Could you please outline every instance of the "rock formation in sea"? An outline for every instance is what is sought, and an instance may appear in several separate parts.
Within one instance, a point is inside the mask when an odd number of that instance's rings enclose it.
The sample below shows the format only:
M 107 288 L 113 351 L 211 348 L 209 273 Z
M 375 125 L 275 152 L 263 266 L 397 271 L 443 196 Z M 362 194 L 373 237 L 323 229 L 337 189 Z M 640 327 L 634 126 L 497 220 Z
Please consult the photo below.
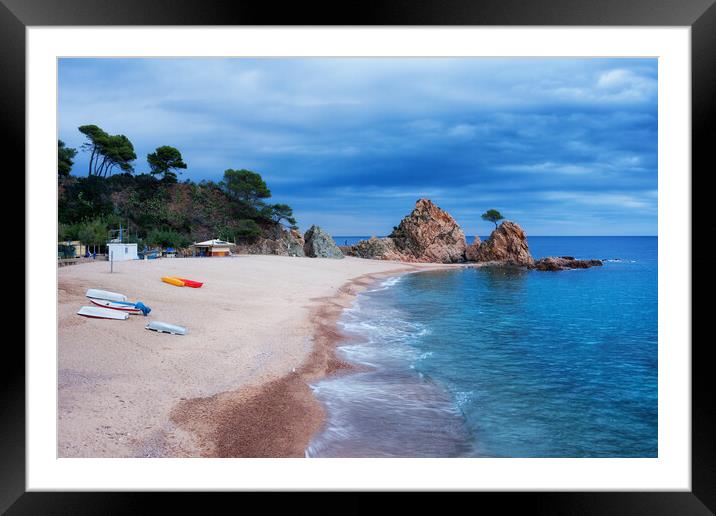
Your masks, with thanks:
M 295 256 L 301 257 L 305 256 L 304 247 L 304 240 L 300 232 L 294 229 L 286 229 L 279 224 L 273 224 L 262 228 L 262 232 L 261 236 L 245 241 L 237 242 L 236 247 L 236 252 L 242 254 L 267 254 L 272 255 Z
M 389 236 L 394 242 L 397 249 L 407 256 L 413 257 L 414 261 L 423 262 L 452 263 L 465 261 L 466 240 L 463 231 L 450 214 L 441 209 L 428 199 L 420 199 L 411 213 L 405 217 Z
M 557 271 L 571 269 L 580 269 L 589 268 L 595 266 L 603 266 L 603 261 L 595 259 L 585 260 L 580 260 L 570 256 L 564 256 L 560 257 L 546 257 L 535 261 L 529 268 L 545 271 Z
M 332 237 L 318 226 L 313 225 L 304 235 L 304 244 L 303 249 L 306 256 L 311 257 L 342 259 L 344 256 L 342 252 L 338 247 Z
M 466 242 L 464 233 L 452 216 L 427 199 L 419 199 L 411 213 L 404 218 L 388 237 L 365 240 L 353 246 L 351 254 L 365 258 L 414 262 L 457 263 L 465 261 Z
M 469 247 L 466 254 L 468 260 L 476 262 L 493 262 L 503 265 L 531 266 L 534 262 L 530 253 L 525 232 L 518 224 L 506 220 L 497 227 L 486 241 Z
M 601 266 L 602 260 L 577 260 L 570 256 L 544 258 L 535 261 L 530 252 L 525 231 L 517 224 L 510 221 L 504 221 L 493 231 L 488 239 L 481 242 L 477 236 L 472 244 L 468 246 L 463 231 L 452 216 L 427 199 L 419 199 L 413 211 L 403 219 L 388 237 L 378 238 L 372 237 L 345 249 L 346 254 L 363 258 L 412 262 L 454 263 L 469 262 L 492 266 L 516 266 L 539 270 L 550 271 Z M 308 232 L 305 238 L 308 244 Z
M 466 247 L 466 261 L 476 261 L 477 252 L 481 244 L 481 240 L 480 240 L 479 236 L 475 235 L 473 243 Z

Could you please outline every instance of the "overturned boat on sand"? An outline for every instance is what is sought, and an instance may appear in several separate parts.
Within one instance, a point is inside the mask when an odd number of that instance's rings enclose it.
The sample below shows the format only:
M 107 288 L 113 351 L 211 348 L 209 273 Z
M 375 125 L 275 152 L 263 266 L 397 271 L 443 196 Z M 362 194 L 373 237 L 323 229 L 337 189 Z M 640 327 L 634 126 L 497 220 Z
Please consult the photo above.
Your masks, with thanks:
M 125 295 L 108 291 L 97 289 L 88 289 L 86 293 L 86 297 L 93 299 L 100 299 L 112 301 L 122 302 L 126 302 L 127 298 Z
M 145 328 L 156 332 L 180 335 L 184 335 L 187 333 L 187 329 L 184 327 L 158 321 L 152 321 L 147 324 Z
M 127 312 L 93 306 L 84 306 L 76 313 L 79 315 L 90 318 L 124 320 L 128 319 L 129 315 Z

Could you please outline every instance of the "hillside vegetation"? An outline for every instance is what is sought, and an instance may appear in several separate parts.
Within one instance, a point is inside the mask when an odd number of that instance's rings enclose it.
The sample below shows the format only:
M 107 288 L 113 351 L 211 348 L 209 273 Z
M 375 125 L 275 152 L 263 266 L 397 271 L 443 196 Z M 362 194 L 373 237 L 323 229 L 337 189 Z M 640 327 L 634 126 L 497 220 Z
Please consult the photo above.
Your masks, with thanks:
M 79 130 L 89 139 L 82 149 L 90 154 L 91 159 L 87 175 L 83 177 L 70 174 L 77 151 L 58 141 L 58 241 L 77 240 L 89 245 L 102 245 L 106 242 L 109 230 L 118 228 L 120 224 L 127 230 L 128 239 L 147 246 L 184 247 L 195 241 L 217 238 L 233 242 L 249 242 L 280 225 L 295 227 L 296 222 L 288 205 L 268 203 L 272 193 L 259 174 L 248 170 L 225 169 L 222 182 L 204 181 L 197 183 L 190 181 L 178 182 L 177 170 L 187 168 L 178 149 L 164 145 L 146 157 L 151 172 L 135 174 L 134 163 L 136 157 L 130 140 L 125 135 L 110 135 L 96 126 L 81 126 Z

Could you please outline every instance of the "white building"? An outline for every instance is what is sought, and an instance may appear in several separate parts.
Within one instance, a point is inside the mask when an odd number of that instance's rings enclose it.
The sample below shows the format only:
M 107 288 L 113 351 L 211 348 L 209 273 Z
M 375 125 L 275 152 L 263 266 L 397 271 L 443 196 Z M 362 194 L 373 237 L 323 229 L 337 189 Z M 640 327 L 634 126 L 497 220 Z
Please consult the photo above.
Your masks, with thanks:
M 108 242 L 107 247 L 107 253 L 108 259 L 115 261 L 119 261 L 134 260 L 138 259 L 137 248 L 137 243 Z

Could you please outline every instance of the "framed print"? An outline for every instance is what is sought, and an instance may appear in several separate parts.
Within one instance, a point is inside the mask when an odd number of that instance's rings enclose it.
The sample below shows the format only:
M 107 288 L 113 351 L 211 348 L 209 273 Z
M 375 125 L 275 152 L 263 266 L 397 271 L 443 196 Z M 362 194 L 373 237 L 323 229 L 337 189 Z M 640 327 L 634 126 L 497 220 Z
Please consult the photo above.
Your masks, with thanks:
M 180 2 L 168 12 L 157 5 L 1 1 L 3 90 L 8 149 L 24 149 L 27 212 L 25 352 L 6 363 L 1 507 L 10 513 L 73 512 L 86 501 L 119 513 L 132 509 L 130 494 L 72 491 L 526 491 L 519 500 L 546 513 L 652 513 L 707 514 L 714 509 L 713 395 L 707 379 L 704 342 L 692 338 L 692 170 L 706 166 L 714 113 L 716 7 L 709 1 L 608 4 L 555 1 L 526 9 L 517 2 L 363 6 L 349 17 L 313 6 L 276 12 L 249 2 L 230 6 Z

